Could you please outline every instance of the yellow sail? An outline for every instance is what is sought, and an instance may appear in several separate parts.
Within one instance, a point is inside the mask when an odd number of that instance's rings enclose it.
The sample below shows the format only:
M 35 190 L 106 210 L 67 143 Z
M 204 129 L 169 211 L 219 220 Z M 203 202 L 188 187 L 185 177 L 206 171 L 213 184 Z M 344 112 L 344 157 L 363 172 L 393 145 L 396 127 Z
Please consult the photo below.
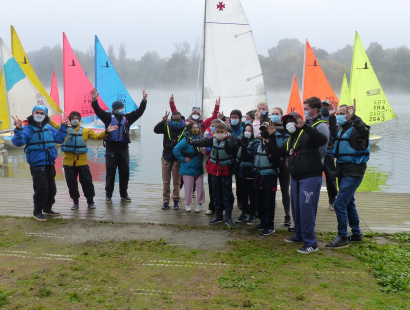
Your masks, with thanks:
M 5 85 L 4 74 L 3 70 L 2 68 L 0 75 L 0 120 L 1 122 L 0 127 L 0 131 L 6 130 L 10 128 L 7 101 Z
M 62 110 L 60 108 L 49 95 L 35 73 L 24 50 L 19 38 L 13 26 L 11 26 L 11 31 L 12 53 L 13 55 L 28 78 L 33 84 L 40 93 L 45 97 L 52 108 L 58 113 L 62 113 Z
M 350 97 L 352 101 L 356 99 L 356 114 L 361 117 L 365 123 L 369 125 L 387 121 L 396 118 L 396 115 L 391 106 L 379 82 L 357 32 L 356 31 L 351 71 L 350 84 Z
M 348 106 L 352 105 L 351 96 L 350 98 L 350 93 L 346 76 L 346 74 L 344 74 L 343 81 L 339 98 L 339 106 L 342 105 L 348 105 Z

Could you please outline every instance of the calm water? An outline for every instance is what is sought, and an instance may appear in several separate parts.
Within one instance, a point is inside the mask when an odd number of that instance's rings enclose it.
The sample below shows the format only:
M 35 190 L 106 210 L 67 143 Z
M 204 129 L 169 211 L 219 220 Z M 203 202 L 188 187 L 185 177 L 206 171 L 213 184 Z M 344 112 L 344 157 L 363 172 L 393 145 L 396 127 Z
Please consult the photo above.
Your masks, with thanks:
M 372 125 L 372 133 L 384 137 L 377 146 L 372 147 L 367 173 L 360 189 L 362 191 L 378 191 L 404 193 L 409 192 L 410 180 L 410 166 L 407 162 L 410 151 L 410 144 L 405 142 L 410 135 L 410 128 L 407 124 L 410 122 L 409 95 L 387 95 L 399 119 L 382 124 Z M 196 95 L 191 91 L 149 91 L 148 107 L 145 113 L 138 123 L 141 127 L 141 135 L 130 144 L 130 182 L 137 182 L 157 184 L 162 183 L 161 170 L 162 135 L 156 135 L 153 131 L 154 126 L 161 120 L 166 111 L 169 111 L 168 97 L 173 92 L 178 109 L 186 116 L 191 107 L 198 105 Z M 9 150 L 8 165 L 0 167 L 0 176 L 12 178 L 31 178 L 28 165 L 25 161 L 25 156 L 22 148 L 17 150 Z M 105 181 L 105 173 L 104 148 L 101 141 L 92 141 L 89 146 L 89 163 L 94 180 Z M 268 92 L 269 105 L 271 109 L 278 106 L 286 110 L 289 94 L 285 92 Z M 58 179 L 64 179 L 62 168 L 62 161 L 59 157 L 56 166 Z M 138 89 L 130 92 L 134 99 L 138 102 L 142 96 Z M 229 115 L 229 110 L 224 112 Z

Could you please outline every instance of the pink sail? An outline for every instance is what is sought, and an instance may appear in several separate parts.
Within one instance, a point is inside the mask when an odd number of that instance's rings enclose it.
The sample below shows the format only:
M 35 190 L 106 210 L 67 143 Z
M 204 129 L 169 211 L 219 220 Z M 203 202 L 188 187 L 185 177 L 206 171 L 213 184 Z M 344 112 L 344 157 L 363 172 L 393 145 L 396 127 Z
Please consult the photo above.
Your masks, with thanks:
M 53 73 L 51 85 L 50 96 L 54 101 L 56 103 L 58 107 L 60 107 L 59 96 L 58 87 L 56 78 L 55 73 L 55 71 L 53 71 Z M 62 120 L 62 115 L 60 114 L 53 117 L 52 116 L 52 120 L 58 124 L 61 124 Z
M 93 88 L 72 49 L 66 37 L 65 33 L 63 33 L 63 58 L 64 80 L 64 110 L 66 117 L 73 111 L 77 111 L 81 114 L 83 122 L 92 121 L 95 114 L 91 106 L 92 101 L 90 92 Z M 100 107 L 104 110 L 109 110 L 104 102 L 98 96 L 98 100 Z

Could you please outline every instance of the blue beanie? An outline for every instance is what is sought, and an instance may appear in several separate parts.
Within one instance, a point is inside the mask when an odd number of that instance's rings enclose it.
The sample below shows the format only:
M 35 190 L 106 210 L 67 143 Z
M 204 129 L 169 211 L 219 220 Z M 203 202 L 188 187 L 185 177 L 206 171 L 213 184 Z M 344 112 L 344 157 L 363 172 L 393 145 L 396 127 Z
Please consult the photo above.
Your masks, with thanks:
M 33 108 L 32 112 L 34 113 L 36 110 L 43 110 L 45 113 L 45 115 L 48 115 L 48 110 L 46 106 L 42 105 L 37 105 Z
M 114 111 L 119 108 L 124 107 L 124 106 L 123 102 L 122 102 L 118 100 L 114 102 L 113 101 L 112 107 L 112 111 Z

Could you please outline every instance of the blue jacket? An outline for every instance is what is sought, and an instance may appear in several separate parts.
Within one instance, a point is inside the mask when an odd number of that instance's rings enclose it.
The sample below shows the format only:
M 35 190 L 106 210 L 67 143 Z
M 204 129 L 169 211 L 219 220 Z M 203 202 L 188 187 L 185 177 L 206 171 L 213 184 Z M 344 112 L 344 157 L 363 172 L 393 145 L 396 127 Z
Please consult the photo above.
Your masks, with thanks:
M 173 148 L 173 153 L 177 160 L 181 162 L 180 172 L 179 170 L 180 175 L 198 176 L 204 174 L 203 160 L 203 156 L 196 156 L 192 157 L 189 163 L 185 162 L 185 157 L 181 153 L 194 153 L 195 151 L 194 146 L 187 143 L 185 139 L 183 139 Z
M 27 163 L 31 166 L 38 166 L 53 165 L 57 157 L 58 153 L 56 148 L 53 147 L 48 150 L 26 152 L 26 159 Z M 29 126 L 24 126 L 23 129 L 19 129 L 15 128 L 14 133 L 12 140 L 13 145 L 19 147 L 25 146 L 31 140 L 33 136 L 33 129 Z M 68 126 L 64 125 L 61 125 L 58 131 L 52 127 L 48 126 L 49 131 L 50 131 L 55 142 L 56 143 L 63 144 L 68 134 Z M 28 119 L 29 125 L 38 126 L 31 115 Z M 41 123 L 43 128 L 50 120 L 48 117 Z

